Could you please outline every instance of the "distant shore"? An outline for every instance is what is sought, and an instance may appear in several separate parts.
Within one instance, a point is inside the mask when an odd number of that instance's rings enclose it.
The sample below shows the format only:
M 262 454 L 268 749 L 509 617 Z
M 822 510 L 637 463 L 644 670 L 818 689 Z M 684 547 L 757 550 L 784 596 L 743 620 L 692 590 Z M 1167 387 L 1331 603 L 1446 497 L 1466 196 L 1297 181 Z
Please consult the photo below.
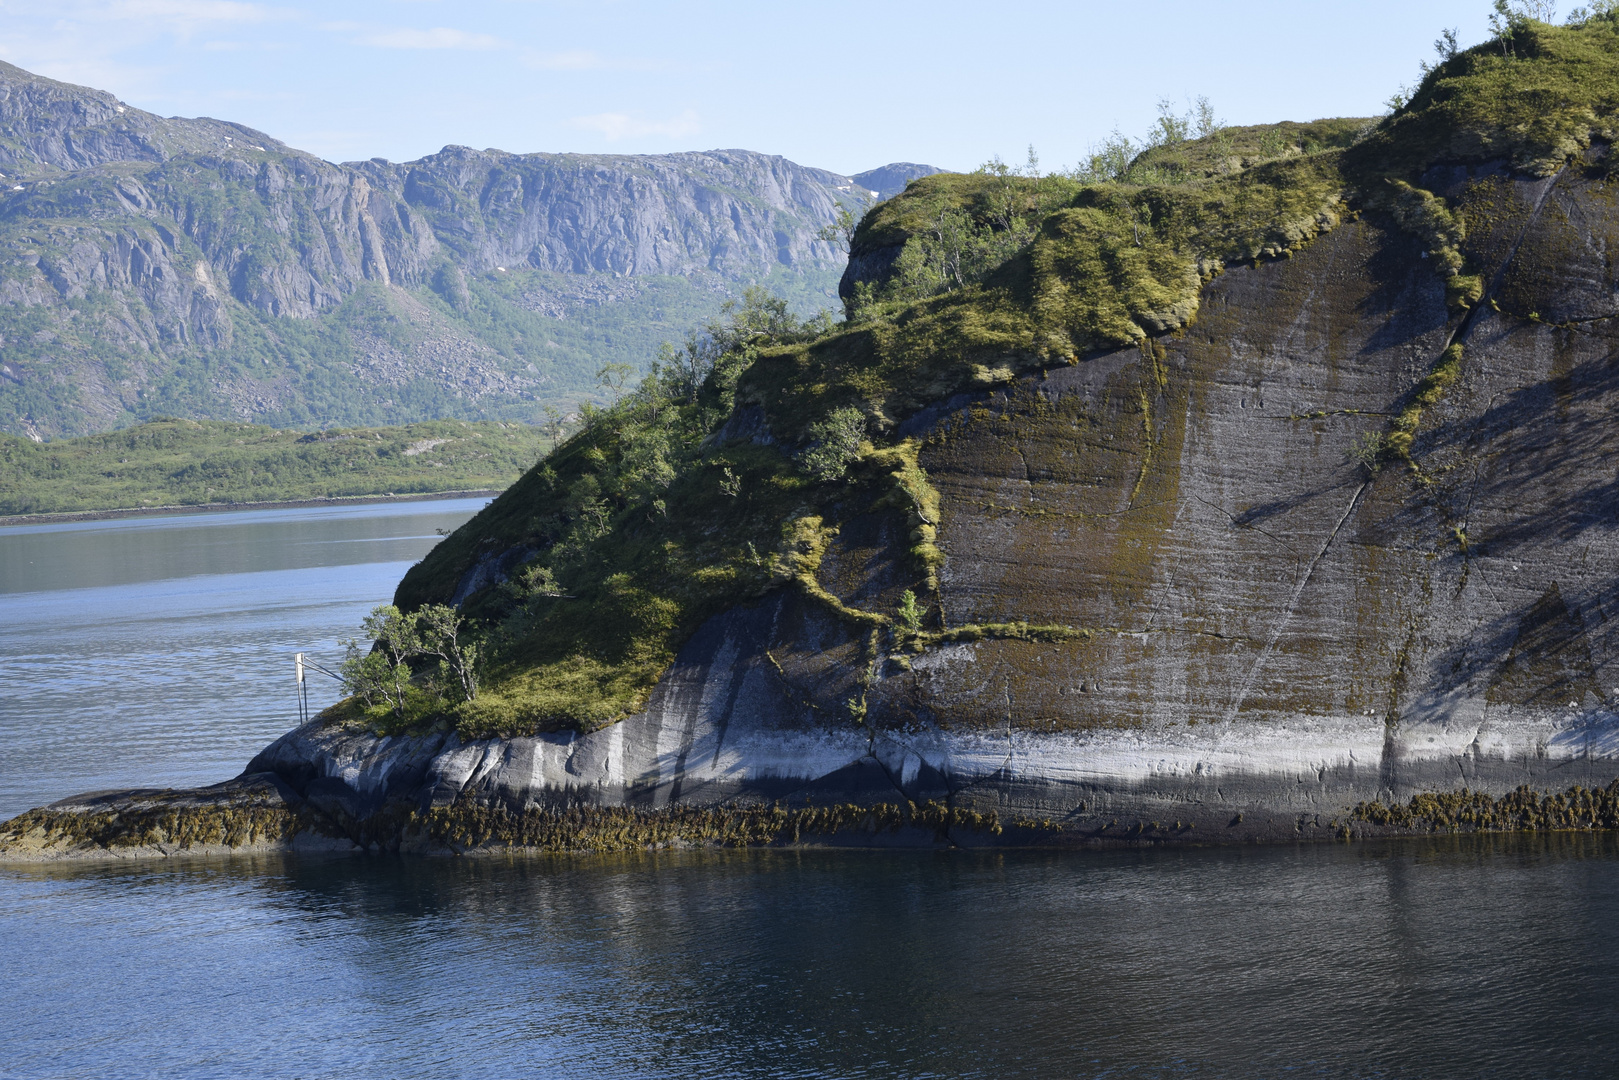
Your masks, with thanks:
M 423 493 L 322 497 L 288 500 L 173 505 L 0 516 L 0 528 L 11 526 L 114 519 L 130 517 L 237 511 L 423 501 L 458 498 L 495 497 L 501 493 L 501 489 L 481 489 Z

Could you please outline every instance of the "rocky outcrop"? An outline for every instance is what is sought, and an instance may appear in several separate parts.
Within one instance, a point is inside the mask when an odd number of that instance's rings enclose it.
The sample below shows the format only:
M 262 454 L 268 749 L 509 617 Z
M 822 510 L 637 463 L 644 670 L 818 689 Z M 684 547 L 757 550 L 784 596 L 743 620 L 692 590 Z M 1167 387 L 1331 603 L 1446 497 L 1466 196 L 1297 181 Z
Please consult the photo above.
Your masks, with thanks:
M 1153 841 L 1229 842 L 1332 837 L 1345 828 L 1368 829 L 1353 811 L 1362 802 L 1402 803 L 1417 794 L 1462 786 L 1503 795 L 1524 784 L 1538 788 L 1605 787 L 1619 776 L 1619 716 L 1578 710 L 1502 711 L 1487 721 L 1429 714 L 1391 726 L 1380 716 L 1298 713 L 1264 722 L 1184 723 L 1194 717 L 1165 702 L 1163 721 L 1127 726 L 1063 727 L 1028 711 L 1017 698 L 1037 689 L 1007 677 L 1007 668 L 985 643 L 951 645 L 912 665 L 918 680 L 1000 697 L 1010 705 L 1000 725 L 858 723 L 819 704 L 778 654 L 785 636 L 803 640 L 807 629 L 834 638 L 837 629 L 793 598 L 779 597 L 715 620 L 688 646 L 644 712 L 601 731 L 462 743 L 455 735 L 393 739 L 312 724 L 277 740 L 247 770 L 279 776 L 332 816 L 359 821 L 401 804 L 421 813 L 470 803 L 522 809 L 578 805 L 666 810 L 674 806 L 718 810 L 741 805 L 942 805 L 1006 823 L 1047 823 L 1039 843 L 1064 846 Z M 959 845 L 1029 839 L 960 828 L 948 838 Z
M 893 832 L 871 819 L 840 842 L 1108 844 L 1321 838 L 1490 821 L 1531 828 L 1611 826 L 1619 754 L 1619 499 L 1614 490 L 1619 292 L 1607 254 L 1619 214 L 1599 162 L 1580 162 L 1547 179 L 1517 178 L 1496 167 L 1435 169 L 1428 186 L 1472 210 L 1468 257 L 1491 284 L 1479 309 L 1453 314 L 1421 244 L 1376 215 L 1348 220 L 1290 258 L 1231 269 L 1205 287 L 1196 324 L 1147 348 L 1114 351 L 941 403 L 905 421 L 939 497 L 940 600 L 953 631 L 895 651 L 809 592 L 787 588 L 713 619 L 688 643 L 642 712 L 600 731 L 464 742 L 452 734 L 392 738 L 313 723 L 273 743 L 248 766 L 328 822 L 435 821 L 475 810 L 511 820 L 594 807 L 644 815 L 735 814 L 740 808 L 893 807 Z M 893 608 L 907 524 L 899 513 L 844 520 L 819 572 L 827 590 L 849 607 Z M 1356 450 L 1412 402 L 1414 390 L 1453 343 L 1463 346 L 1460 374 L 1424 414 L 1406 460 L 1374 461 Z
M 1609 411 L 1619 404 L 1619 379 L 1612 365 L 1615 283 L 1601 253 L 1615 210 L 1600 179 L 1516 180 L 1488 169 L 1433 178 L 1455 199 L 1468 187 L 1517 228 L 1479 239 L 1475 255 L 1499 283 L 1498 306 L 1467 321 L 1452 317 L 1416 243 L 1377 221 L 1352 221 L 1289 260 L 1231 270 L 1205 289 L 1201 321 L 1155 356 L 1132 348 L 930 409 L 907 423 L 926 443 L 921 460 L 941 497 L 942 601 L 951 625 L 986 628 L 911 656 L 889 656 L 861 686 L 861 633 L 792 593 L 716 619 L 689 645 L 645 712 L 599 733 L 432 747 L 419 772 L 395 771 L 370 737 L 297 732 L 262 755 L 253 768 L 352 776 L 355 792 L 433 801 L 725 804 L 739 800 L 945 802 L 1012 818 L 1060 821 L 1069 841 L 1135 834 L 1227 839 L 1327 834 L 1350 823 L 1355 806 L 1463 786 L 1499 795 L 1518 788 L 1604 787 L 1619 777 L 1619 644 L 1609 614 L 1619 597 L 1619 505 L 1612 490 Z M 1454 337 L 1465 346 L 1464 373 L 1413 447 L 1420 473 L 1388 466 L 1373 475 L 1349 453 L 1365 431 L 1378 429 Z M 847 604 L 892 606 L 900 524 L 846 522 L 822 577 Z M 1039 641 L 1024 625 L 1073 627 L 1065 641 Z M 845 702 L 864 695 L 858 719 Z

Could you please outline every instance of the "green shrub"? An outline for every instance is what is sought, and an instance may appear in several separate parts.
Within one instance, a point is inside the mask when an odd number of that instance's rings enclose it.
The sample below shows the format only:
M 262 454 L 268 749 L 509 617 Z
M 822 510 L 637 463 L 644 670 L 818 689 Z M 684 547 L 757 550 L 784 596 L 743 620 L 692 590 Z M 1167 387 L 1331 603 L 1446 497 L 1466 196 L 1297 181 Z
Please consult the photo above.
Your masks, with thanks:
M 865 436 L 865 418 L 857 409 L 847 407 L 834 410 L 824 419 L 810 425 L 808 432 L 810 444 L 800 459 L 804 469 L 823 483 L 839 479 L 845 474 L 849 465 L 859 454 L 861 444 Z

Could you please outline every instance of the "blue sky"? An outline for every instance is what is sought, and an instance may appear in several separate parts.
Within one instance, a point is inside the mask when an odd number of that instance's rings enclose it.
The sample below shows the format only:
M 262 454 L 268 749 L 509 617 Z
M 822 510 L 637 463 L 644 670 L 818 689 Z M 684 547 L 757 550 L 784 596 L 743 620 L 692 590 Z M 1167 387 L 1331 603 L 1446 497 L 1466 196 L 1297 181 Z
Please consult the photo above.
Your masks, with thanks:
M 1442 28 L 1457 27 L 1464 45 L 1484 39 L 1488 0 L 1408 0 L 1088 3 L 985 2 L 649 3 L 615 0 L 0 0 L 0 58 L 48 76 L 107 89 L 131 104 L 166 115 L 209 115 L 242 122 L 329 159 L 414 159 L 450 143 L 514 150 L 641 153 L 740 146 L 847 173 L 901 159 L 969 170 L 995 154 L 1019 163 L 1032 142 L 1047 169 L 1072 164 L 1115 127 L 1133 135 L 1147 130 L 1161 97 L 1184 104 L 1202 93 L 1231 124 L 1379 113 L 1391 92 L 1413 80 Z

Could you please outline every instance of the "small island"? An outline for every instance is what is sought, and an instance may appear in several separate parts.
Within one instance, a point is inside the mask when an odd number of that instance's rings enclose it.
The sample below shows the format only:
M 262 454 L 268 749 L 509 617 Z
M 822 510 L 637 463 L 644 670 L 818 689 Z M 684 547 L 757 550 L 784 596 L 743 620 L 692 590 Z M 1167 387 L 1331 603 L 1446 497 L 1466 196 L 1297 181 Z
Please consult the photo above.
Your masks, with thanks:
M 0 825 L 0 856 L 21 859 L 284 848 L 471 853 L 713 844 L 1030 845 L 1069 847 L 1351 839 L 1408 832 L 1619 827 L 1619 546 L 1612 462 L 1619 456 L 1613 140 L 1619 136 L 1619 20 L 1602 13 L 1564 27 L 1520 19 L 1491 42 L 1446 54 L 1390 116 L 1233 128 L 1172 114 L 1144 153 L 1099 156 L 1070 175 L 1004 167 L 922 177 L 848 226 L 843 320 L 807 320 L 755 289 L 601 410 L 409 572 L 371 626 L 384 676 L 262 750 L 238 779 L 212 789 L 90 793 Z M 452 660 L 445 634 L 477 660 Z

